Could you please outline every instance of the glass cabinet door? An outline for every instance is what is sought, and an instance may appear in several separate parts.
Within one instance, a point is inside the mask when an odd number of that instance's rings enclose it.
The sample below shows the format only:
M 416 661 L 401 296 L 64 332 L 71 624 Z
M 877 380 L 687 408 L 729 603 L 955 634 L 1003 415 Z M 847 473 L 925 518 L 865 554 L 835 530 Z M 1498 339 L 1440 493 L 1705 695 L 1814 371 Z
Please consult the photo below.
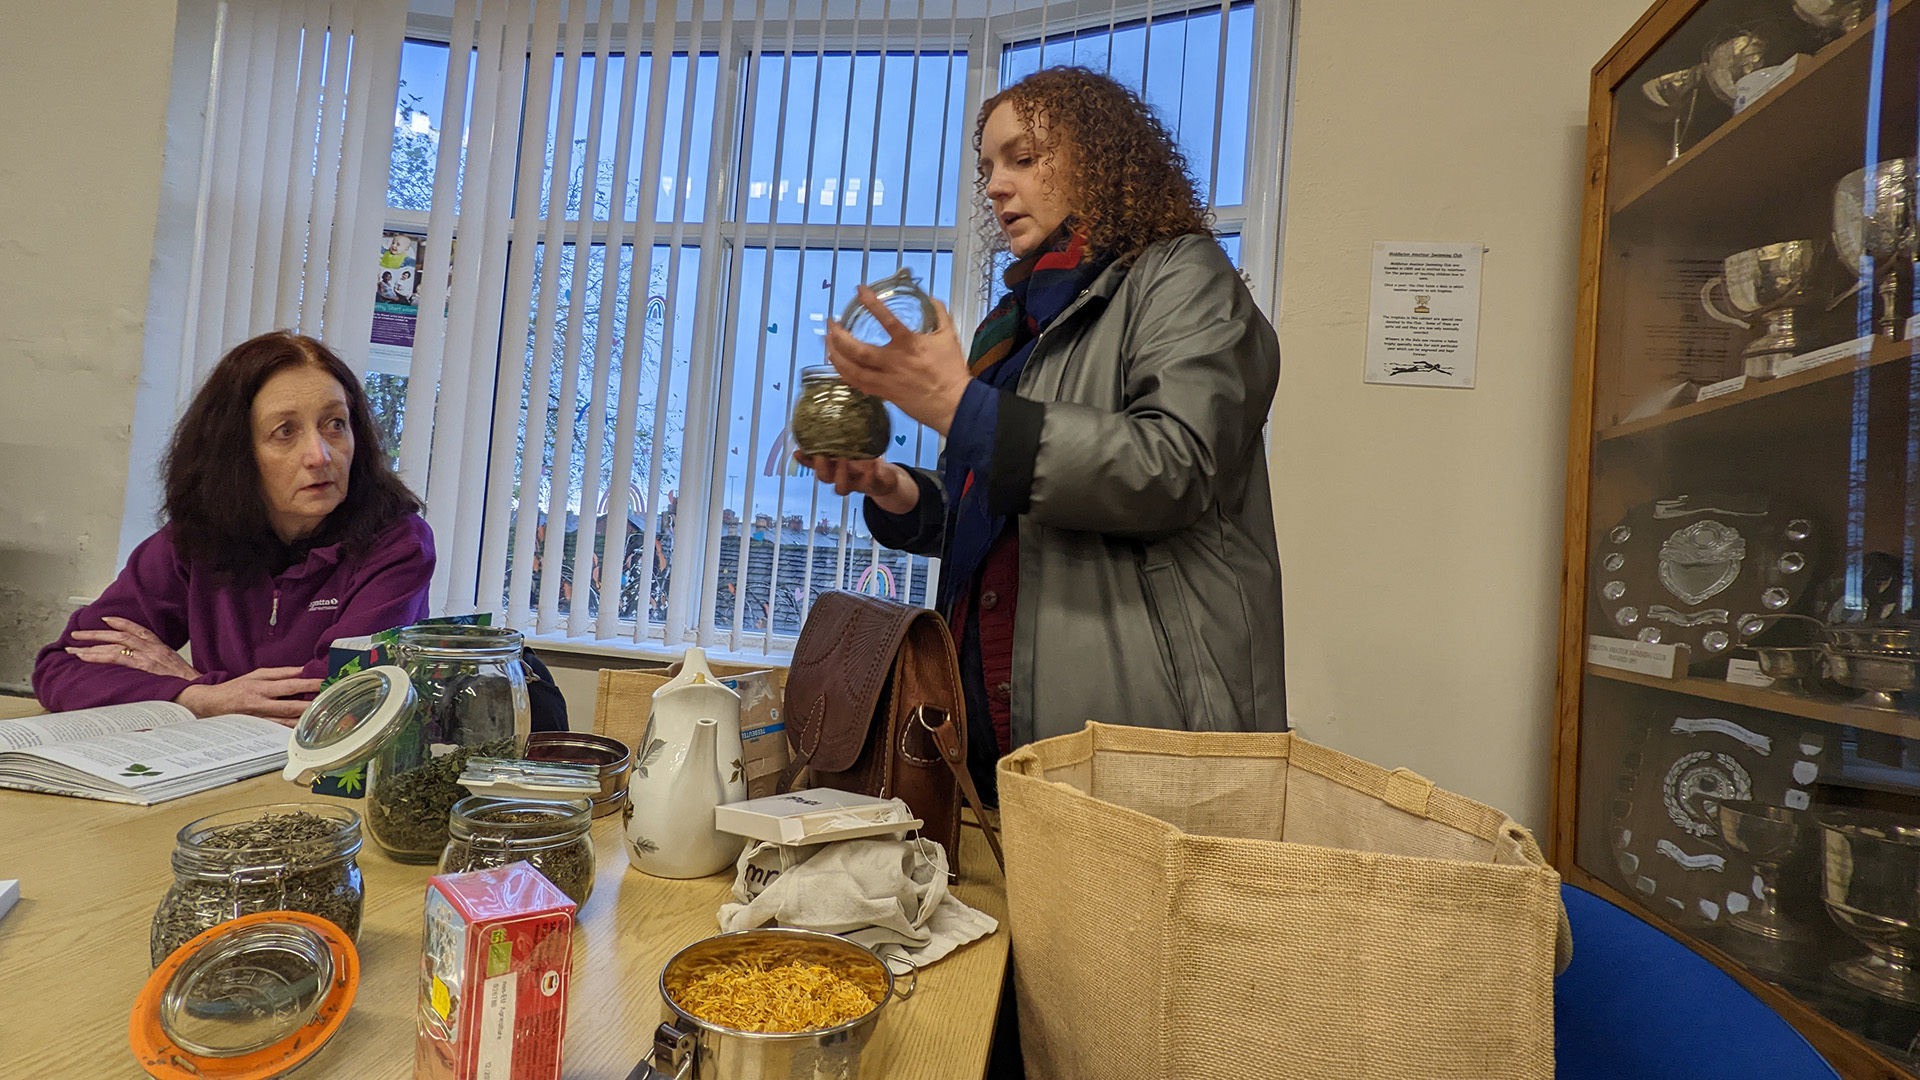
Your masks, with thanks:
M 1694 0 L 1660 5 L 1598 69 L 1583 313 L 1566 626 L 1583 631 L 1562 682 L 1564 734 L 1556 857 L 1571 878 L 1651 916 L 1746 979 L 1847 1070 L 1920 1076 L 1920 553 L 1920 366 L 1914 362 L 1916 88 L 1920 86 L 1920 4 L 1861 0 Z

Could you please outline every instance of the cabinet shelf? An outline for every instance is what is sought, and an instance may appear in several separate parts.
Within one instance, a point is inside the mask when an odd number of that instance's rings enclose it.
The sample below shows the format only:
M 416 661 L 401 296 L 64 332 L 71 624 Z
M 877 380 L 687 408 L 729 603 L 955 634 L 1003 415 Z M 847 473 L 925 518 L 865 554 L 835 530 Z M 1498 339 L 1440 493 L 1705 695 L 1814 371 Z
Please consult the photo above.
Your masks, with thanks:
M 1887 137 L 1880 145 L 1881 158 L 1914 152 L 1913 120 L 1917 88 L 1905 80 L 1874 81 L 1876 22 L 1872 19 L 1799 63 L 1793 75 L 1645 180 L 1627 189 L 1612 203 L 1612 227 L 1633 230 L 1643 225 L 1666 229 L 1683 220 L 1706 236 L 1764 226 L 1764 209 L 1795 186 L 1830 185 L 1840 177 L 1820 171 L 1826 163 L 1845 162 L 1855 169 L 1864 159 L 1868 143 L 1865 119 L 1870 92 L 1879 89 L 1878 111 Z M 1889 6 L 1885 55 L 1908 57 L 1920 49 L 1920 20 L 1911 0 L 1895 0 Z M 1764 235 L 1745 239 L 1765 243 L 1782 238 Z M 1862 123 L 1834 122 L 1838 118 L 1858 115 Z
M 1920 738 L 1920 719 L 1906 714 L 1862 707 L 1828 699 L 1804 697 L 1762 688 L 1697 677 L 1670 679 L 1590 665 L 1586 670 L 1589 675 L 1695 697 L 1733 704 L 1906 738 Z
M 1799 411 L 1809 410 L 1823 395 L 1822 391 L 1833 392 L 1836 400 L 1845 398 L 1843 381 L 1860 371 L 1908 360 L 1913 356 L 1915 341 L 1894 342 L 1878 340 L 1864 359 L 1839 359 L 1810 370 L 1767 381 L 1754 383 L 1737 392 L 1667 410 L 1653 416 L 1608 426 L 1599 431 L 1598 438 L 1603 442 L 1639 435 L 1754 406 L 1762 401 Z

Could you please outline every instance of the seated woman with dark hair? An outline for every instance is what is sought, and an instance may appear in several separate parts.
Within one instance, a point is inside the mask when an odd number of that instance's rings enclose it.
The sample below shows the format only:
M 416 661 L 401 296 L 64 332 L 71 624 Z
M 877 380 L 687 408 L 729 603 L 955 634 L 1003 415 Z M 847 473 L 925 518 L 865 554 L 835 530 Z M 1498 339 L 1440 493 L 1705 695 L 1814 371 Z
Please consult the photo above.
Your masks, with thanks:
M 291 723 L 325 677 L 329 644 L 337 638 L 370 634 L 424 618 L 434 559 L 433 539 L 416 498 L 393 472 L 382 449 L 366 395 L 354 374 L 331 350 L 313 338 L 275 331 L 241 343 L 223 357 L 178 423 L 165 464 L 165 526 L 136 547 L 120 575 L 97 600 L 74 614 L 61 638 L 39 652 L 32 678 L 39 702 L 56 711 L 153 699 L 178 701 L 202 716 L 242 712 Z M 191 665 L 177 650 L 190 643 Z

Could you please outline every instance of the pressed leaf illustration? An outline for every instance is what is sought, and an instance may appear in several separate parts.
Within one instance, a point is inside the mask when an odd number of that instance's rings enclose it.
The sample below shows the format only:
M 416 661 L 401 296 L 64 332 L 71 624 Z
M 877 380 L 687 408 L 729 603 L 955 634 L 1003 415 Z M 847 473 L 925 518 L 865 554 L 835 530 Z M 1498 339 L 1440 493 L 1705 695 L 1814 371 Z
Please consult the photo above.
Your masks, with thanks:
M 730 783 L 737 782 L 741 780 L 743 773 L 743 763 L 741 759 L 734 759 L 731 764 L 732 772 L 728 781 Z
M 659 846 L 653 842 L 643 837 L 633 837 L 628 841 L 636 853 L 644 855 L 653 854 L 659 852 Z
M 129 777 L 150 777 L 162 775 L 159 771 L 142 764 L 134 763 L 128 766 L 127 770 L 119 775 Z
M 364 781 L 364 766 L 357 766 L 339 774 L 336 779 L 338 789 L 349 793 L 358 791 L 362 788 Z
M 647 744 L 640 760 L 635 767 L 635 771 L 638 776 L 644 778 L 648 778 L 648 766 L 654 762 L 668 745 L 664 739 L 652 739 Z

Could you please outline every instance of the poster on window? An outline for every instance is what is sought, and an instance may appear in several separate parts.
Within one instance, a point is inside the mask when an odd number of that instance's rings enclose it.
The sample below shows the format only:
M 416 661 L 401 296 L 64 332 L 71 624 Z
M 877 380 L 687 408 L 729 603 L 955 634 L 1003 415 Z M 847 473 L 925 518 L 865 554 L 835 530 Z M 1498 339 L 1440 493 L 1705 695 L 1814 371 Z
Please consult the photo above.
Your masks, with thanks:
M 421 236 L 399 232 L 384 232 L 380 249 L 369 354 L 369 371 L 398 376 L 408 375 L 417 318 L 417 291 Z

